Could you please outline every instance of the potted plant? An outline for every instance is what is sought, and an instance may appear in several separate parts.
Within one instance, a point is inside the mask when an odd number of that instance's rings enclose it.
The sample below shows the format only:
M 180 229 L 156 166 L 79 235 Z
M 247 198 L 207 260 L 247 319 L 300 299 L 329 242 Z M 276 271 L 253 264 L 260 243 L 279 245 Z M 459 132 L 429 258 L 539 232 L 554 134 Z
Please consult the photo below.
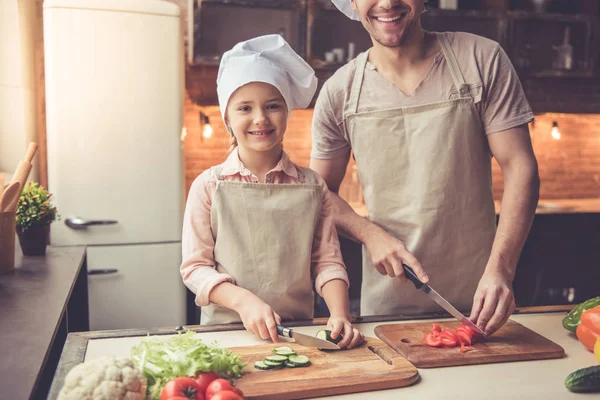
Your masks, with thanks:
M 19 198 L 16 215 L 16 229 L 22 251 L 24 255 L 45 255 L 49 237 L 50 228 L 50 224 L 58 218 L 57 209 L 51 205 L 51 199 L 52 195 L 37 182 L 30 182 L 23 190 Z

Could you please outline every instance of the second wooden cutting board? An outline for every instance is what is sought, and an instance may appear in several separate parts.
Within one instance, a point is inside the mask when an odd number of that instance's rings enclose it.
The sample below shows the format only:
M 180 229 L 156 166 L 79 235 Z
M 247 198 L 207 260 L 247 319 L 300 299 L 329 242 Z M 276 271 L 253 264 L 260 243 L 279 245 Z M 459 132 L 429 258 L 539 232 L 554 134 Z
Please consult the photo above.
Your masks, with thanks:
M 474 350 L 462 354 L 458 348 L 437 348 L 431 347 L 424 343 L 425 334 L 431 332 L 432 322 L 380 325 L 375 328 L 375 335 L 418 368 L 427 368 L 490 363 L 514 361 L 560 358 L 564 356 L 564 348 L 516 322 L 509 320 L 503 327 L 483 342 L 472 345 Z M 461 324 L 457 321 L 447 322 L 437 322 L 442 327 L 455 328 Z
M 278 400 L 300 399 L 402 387 L 415 383 L 419 378 L 418 370 L 406 360 L 376 338 L 365 338 L 367 342 L 356 349 L 327 352 L 290 343 L 269 344 L 254 346 L 231 348 L 232 353 L 241 354 L 243 362 L 247 362 L 243 376 L 235 383 L 244 393 L 245 399 Z M 311 362 L 310 366 L 299 368 L 287 368 L 263 371 L 254 368 L 254 362 L 263 360 L 266 356 L 273 355 L 272 349 L 281 346 L 290 346 L 296 353 L 308 356 Z

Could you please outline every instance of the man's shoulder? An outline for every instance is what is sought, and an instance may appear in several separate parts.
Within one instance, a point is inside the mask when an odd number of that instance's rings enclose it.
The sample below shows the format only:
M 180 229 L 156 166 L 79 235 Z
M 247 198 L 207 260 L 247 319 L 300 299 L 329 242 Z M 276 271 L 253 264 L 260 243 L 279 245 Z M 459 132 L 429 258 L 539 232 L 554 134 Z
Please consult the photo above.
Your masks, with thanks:
M 463 55 L 470 55 L 479 58 L 493 55 L 497 51 L 500 46 L 498 42 L 488 38 L 474 34 L 465 32 L 445 32 L 444 34 L 448 39 L 454 51 L 457 55 L 459 57 Z

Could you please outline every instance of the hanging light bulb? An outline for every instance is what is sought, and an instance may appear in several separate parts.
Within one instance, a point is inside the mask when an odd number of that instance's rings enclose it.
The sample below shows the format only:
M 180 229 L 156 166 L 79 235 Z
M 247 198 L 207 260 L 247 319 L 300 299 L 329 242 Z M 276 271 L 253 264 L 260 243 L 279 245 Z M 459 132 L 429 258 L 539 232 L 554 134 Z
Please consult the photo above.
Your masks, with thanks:
M 551 131 L 551 135 L 553 139 L 558 140 L 561 138 L 561 134 L 559 129 L 558 127 L 558 123 L 555 121 L 553 121 L 553 126 Z
M 202 136 L 205 138 L 209 138 L 211 137 L 213 133 L 213 129 L 210 123 L 208 116 L 202 112 L 201 111 L 199 115 L 200 119 L 200 123 L 202 131 Z
M 210 124 L 209 125 L 208 123 L 204 125 L 203 132 L 203 137 L 205 138 L 209 138 L 212 136 L 213 130 Z

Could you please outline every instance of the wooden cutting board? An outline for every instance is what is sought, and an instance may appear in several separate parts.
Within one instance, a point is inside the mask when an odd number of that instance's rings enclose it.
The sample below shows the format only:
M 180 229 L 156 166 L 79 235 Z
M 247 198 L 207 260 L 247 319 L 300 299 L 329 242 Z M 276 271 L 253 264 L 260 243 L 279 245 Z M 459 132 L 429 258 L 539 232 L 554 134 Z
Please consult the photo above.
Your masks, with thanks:
M 237 380 L 236 384 L 244 393 L 245 399 L 280 400 L 299 399 L 393 388 L 411 385 L 419 379 L 418 371 L 414 366 L 383 343 L 375 338 L 366 338 L 366 342 L 358 348 L 339 351 L 322 351 L 315 348 L 309 348 L 293 343 L 283 343 L 231 348 L 232 352 L 242 355 L 243 361 L 248 363 L 243 377 Z M 311 363 L 308 367 L 298 368 L 287 368 L 263 371 L 254 368 L 254 362 L 273 354 L 272 349 L 281 346 L 290 346 L 296 353 L 308 356 Z
M 564 348 L 516 322 L 509 320 L 503 327 L 483 342 L 474 344 L 474 350 L 462 354 L 458 348 L 436 348 L 426 345 L 423 340 L 426 333 L 431 332 L 432 322 L 382 325 L 375 327 L 375 335 L 418 368 L 426 368 L 517 361 L 559 358 L 564 357 Z M 456 321 L 438 322 L 442 328 L 447 327 L 455 329 L 460 323 Z

